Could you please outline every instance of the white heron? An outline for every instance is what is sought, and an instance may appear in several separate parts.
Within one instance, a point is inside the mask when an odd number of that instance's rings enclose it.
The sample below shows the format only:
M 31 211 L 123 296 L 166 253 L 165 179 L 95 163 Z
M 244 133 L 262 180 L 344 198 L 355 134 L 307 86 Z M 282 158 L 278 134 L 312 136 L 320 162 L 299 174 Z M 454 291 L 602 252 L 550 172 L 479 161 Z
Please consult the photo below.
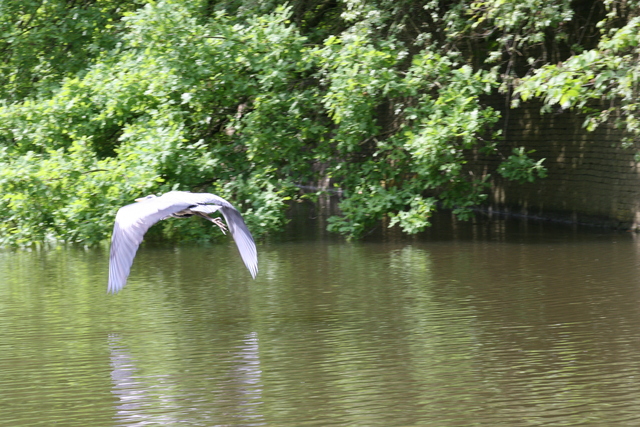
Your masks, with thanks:
M 117 293 L 125 286 L 135 255 L 146 231 L 158 221 L 171 217 L 183 218 L 195 215 L 205 218 L 218 226 L 226 234 L 227 227 L 235 241 L 243 261 L 254 279 L 258 271 L 257 250 L 252 236 L 238 210 L 230 203 L 221 197 L 207 193 L 195 193 L 180 191 L 172 191 L 159 196 L 152 195 L 137 199 L 135 203 L 122 207 L 117 212 L 111 241 L 108 292 Z M 220 210 L 226 221 L 226 227 L 219 217 L 212 218 L 207 215 Z

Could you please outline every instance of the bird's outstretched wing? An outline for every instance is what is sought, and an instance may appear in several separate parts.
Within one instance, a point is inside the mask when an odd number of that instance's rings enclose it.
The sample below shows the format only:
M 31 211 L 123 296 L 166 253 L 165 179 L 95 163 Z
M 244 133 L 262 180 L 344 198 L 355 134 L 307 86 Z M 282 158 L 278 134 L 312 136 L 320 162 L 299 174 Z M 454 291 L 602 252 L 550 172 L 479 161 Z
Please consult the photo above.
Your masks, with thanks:
M 223 207 L 219 210 L 222 212 L 231 234 L 234 239 L 242 259 L 254 279 L 258 272 L 258 267 L 257 252 L 254 240 L 241 215 L 234 207 Z
M 188 208 L 190 204 L 165 196 L 149 199 L 122 207 L 117 211 L 111 242 L 108 292 L 115 293 L 122 289 L 126 283 L 134 257 L 146 231 L 154 224 L 172 214 Z
M 249 270 L 253 278 L 257 275 L 258 269 L 257 252 L 253 238 L 239 212 L 226 200 L 213 194 L 172 191 L 161 196 L 125 206 L 118 211 L 115 221 L 111 244 L 108 291 L 114 293 L 123 288 L 126 283 L 134 257 L 146 231 L 155 223 L 173 214 L 186 209 L 204 213 L 212 213 L 218 210 L 222 212 L 245 265 Z
M 254 279 L 258 272 L 258 267 L 257 252 L 254 240 L 239 211 L 232 205 L 224 199 L 209 193 L 188 193 L 194 196 L 198 196 L 198 200 L 202 203 L 190 208 L 190 210 L 200 212 L 207 214 L 215 212 L 219 210 L 223 215 L 241 256 L 242 260 Z

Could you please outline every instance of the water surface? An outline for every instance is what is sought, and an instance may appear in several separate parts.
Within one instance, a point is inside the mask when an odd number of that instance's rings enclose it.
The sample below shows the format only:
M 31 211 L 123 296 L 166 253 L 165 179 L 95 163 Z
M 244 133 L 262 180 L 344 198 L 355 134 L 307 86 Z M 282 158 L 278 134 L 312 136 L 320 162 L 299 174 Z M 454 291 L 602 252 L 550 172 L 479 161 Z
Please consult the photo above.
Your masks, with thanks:
M 206 426 L 537 426 L 541 425 L 640 426 L 640 246 L 636 235 L 498 220 L 468 225 L 444 223 L 417 239 L 373 238 L 357 243 L 307 236 L 259 245 L 260 273 L 254 282 L 231 244 L 204 246 L 142 245 L 127 286 L 119 295 L 106 295 L 108 255 L 105 250 L 62 249 L 0 252 L 0 426 L 122 426 L 163 425 Z

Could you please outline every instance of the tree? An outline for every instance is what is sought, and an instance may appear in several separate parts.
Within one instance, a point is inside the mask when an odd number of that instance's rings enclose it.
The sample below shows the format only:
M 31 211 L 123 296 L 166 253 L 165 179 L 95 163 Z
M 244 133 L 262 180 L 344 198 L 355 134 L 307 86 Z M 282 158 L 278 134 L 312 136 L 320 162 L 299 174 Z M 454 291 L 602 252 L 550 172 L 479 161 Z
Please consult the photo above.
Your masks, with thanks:
M 302 197 L 296 186 L 329 177 L 344 190 L 340 216 L 330 219 L 330 229 L 355 238 L 387 216 L 407 234 L 424 230 L 437 206 L 449 208 L 464 219 L 486 196 L 487 181 L 468 172 L 465 166 L 469 153 L 476 150 L 504 158 L 498 172 L 510 179 L 529 181 L 545 174 L 542 161 L 524 147 L 505 153 L 495 126 L 500 114 L 483 103 L 484 95 L 500 91 L 510 98 L 540 98 L 581 109 L 581 94 L 594 99 L 613 87 L 627 88 L 629 101 L 619 108 L 631 117 L 635 110 L 635 3 L 609 3 L 583 8 L 564 0 L 418 2 L 407 0 L 295 1 L 285 7 L 278 2 L 220 1 L 187 2 L 176 0 L 142 3 L 108 1 L 25 3 L 11 0 L 0 12 L 0 27 L 12 36 L 1 52 L 0 77 L 5 83 L 0 113 L 0 244 L 27 244 L 51 239 L 93 244 L 107 237 L 116 208 L 142 194 L 178 189 L 215 192 L 237 203 L 257 236 L 281 229 L 287 200 Z M 167 237 L 209 238 L 205 225 L 194 222 L 164 222 L 157 232 Z M 597 63 L 603 75 L 582 76 L 582 68 Z M 573 77 L 561 84 L 562 68 L 573 67 Z M 60 41 L 53 50 L 46 49 L 54 36 Z M 606 120 L 606 112 L 592 115 Z

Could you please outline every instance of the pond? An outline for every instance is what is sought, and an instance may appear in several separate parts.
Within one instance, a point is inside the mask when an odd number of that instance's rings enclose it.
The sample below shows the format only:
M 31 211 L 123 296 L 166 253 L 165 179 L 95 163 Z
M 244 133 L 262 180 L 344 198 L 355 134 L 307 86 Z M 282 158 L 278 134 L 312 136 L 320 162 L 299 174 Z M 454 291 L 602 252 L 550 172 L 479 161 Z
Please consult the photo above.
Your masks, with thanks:
M 231 243 L 204 246 L 144 244 L 140 249 L 127 286 L 117 295 L 106 294 L 108 255 L 107 249 L 58 248 L 49 250 L 0 252 L 0 426 L 409 426 L 491 426 L 640 425 L 640 241 L 635 234 L 501 219 L 462 223 L 444 219 L 418 238 L 374 236 L 353 244 L 312 231 L 292 228 L 296 237 L 258 244 L 260 271 L 254 282 Z

